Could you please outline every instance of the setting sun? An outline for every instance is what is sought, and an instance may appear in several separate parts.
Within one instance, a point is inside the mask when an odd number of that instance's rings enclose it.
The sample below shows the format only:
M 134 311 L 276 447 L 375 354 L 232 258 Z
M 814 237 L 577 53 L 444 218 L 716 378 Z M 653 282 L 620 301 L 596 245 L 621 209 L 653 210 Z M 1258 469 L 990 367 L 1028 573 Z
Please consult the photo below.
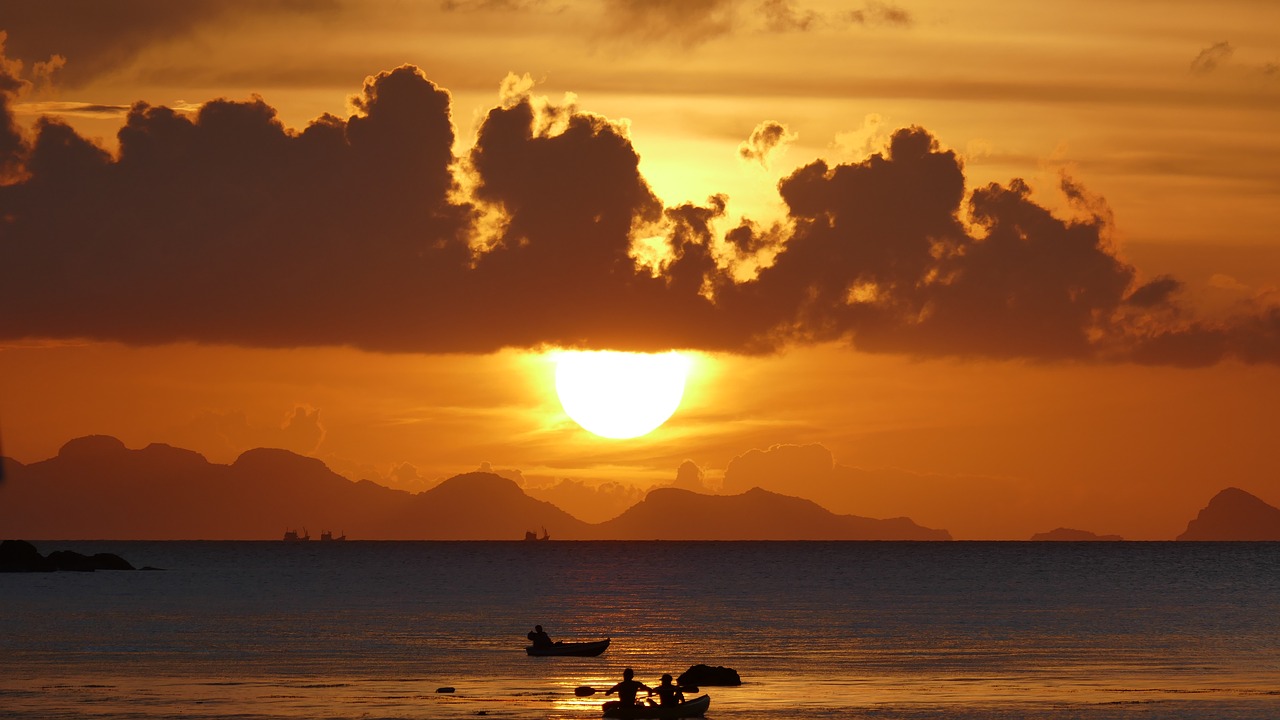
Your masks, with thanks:
M 562 406 L 569 417 L 593 434 L 612 439 L 627 439 L 647 434 L 663 424 L 677 409 L 682 398 L 691 360 L 680 353 L 646 354 L 639 353 L 566 351 L 556 355 L 556 390 Z

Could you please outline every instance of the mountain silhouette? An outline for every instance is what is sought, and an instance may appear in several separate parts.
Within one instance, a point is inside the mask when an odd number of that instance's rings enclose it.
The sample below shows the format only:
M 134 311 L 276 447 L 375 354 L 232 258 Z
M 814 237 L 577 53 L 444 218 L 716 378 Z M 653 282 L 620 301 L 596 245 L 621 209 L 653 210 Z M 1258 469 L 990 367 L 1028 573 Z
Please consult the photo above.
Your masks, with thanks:
M 1208 505 L 1199 512 L 1196 518 L 1189 521 L 1186 531 L 1178 536 L 1176 540 L 1199 541 L 1280 541 L 1280 509 L 1272 506 L 1246 491 L 1233 487 L 1228 487 L 1220 492 L 1209 501 Z
M 485 471 L 458 475 L 416 495 L 365 480 L 354 482 L 331 471 L 322 461 L 283 450 L 262 448 L 246 451 L 230 465 L 213 464 L 196 452 L 157 443 L 135 451 L 110 436 L 90 436 L 68 441 L 54 458 L 26 465 L 6 459 L 7 481 L 0 489 L 0 526 L 8 536 L 40 539 L 280 539 L 286 529 L 339 530 L 352 539 L 438 539 L 443 540 L 520 539 L 528 529 L 547 527 L 554 539 L 951 539 L 947 531 L 922 528 L 906 518 L 883 520 L 831 513 L 810 501 L 756 489 L 734 496 L 711 496 L 673 488 L 654 489 L 642 502 L 610 521 L 593 525 L 583 522 L 550 503 L 530 497 L 513 481 Z
M 1101 535 L 1088 531 L 1060 527 L 1048 532 L 1035 534 L 1029 540 L 1034 541 L 1123 541 L 1122 536 L 1112 534 Z
M 708 495 L 677 488 L 660 488 L 649 492 L 645 499 L 616 518 L 600 524 L 597 531 L 610 538 L 644 540 L 739 540 L 752 539 L 775 540 L 951 540 L 948 531 L 923 528 L 907 518 L 881 520 L 849 515 L 837 515 L 808 500 L 782 495 L 756 488 L 737 495 L 724 496 Z
M 432 537 L 466 540 L 479 539 L 520 539 L 528 528 L 553 528 L 553 536 L 558 539 L 584 539 L 591 536 L 590 526 L 549 503 L 529 497 L 514 481 L 487 472 L 474 472 L 451 477 L 433 488 L 410 498 L 400 518 L 410 524 L 431 528 Z

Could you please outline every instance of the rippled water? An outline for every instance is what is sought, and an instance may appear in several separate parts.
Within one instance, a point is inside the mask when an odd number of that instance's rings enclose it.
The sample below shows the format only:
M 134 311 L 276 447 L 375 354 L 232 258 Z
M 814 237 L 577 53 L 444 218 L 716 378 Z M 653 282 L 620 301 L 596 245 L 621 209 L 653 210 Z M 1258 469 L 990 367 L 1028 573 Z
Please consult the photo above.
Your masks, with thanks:
M 1280 543 L 583 543 L 313 542 L 303 544 L 235 542 L 44 542 L 40 551 L 116 552 L 135 564 L 167 568 L 164 572 L 0 574 L 0 716 L 23 718 L 223 718 L 594 718 L 604 697 L 575 697 L 576 686 L 610 687 L 629 665 L 645 683 L 700 663 L 736 667 L 745 681 L 740 688 L 709 688 L 712 718 L 1280 718 Z M 614 638 L 600 658 L 528 658 L 523 634 L 539 622 L 557 639 Z

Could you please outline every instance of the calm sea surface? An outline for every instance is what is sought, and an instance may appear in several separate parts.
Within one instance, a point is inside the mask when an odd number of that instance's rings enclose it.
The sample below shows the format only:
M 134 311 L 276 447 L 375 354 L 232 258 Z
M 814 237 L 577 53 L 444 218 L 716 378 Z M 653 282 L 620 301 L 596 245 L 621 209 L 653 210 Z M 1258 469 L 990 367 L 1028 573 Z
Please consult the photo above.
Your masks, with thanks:
M 604 691 L 630 666 L 647 684 L 697 663 L 733 666 L 745 681 L 740 688 L 703 688 L 713 698 L 708 718 L 1018 718 L 1280 718 L 1280 543 L 1050 543 L 308 542 L 45 542 L 37 549 L 119 553 L 135 565 L 166 568 L 164 572 L 0 574 L 0 716 L 8 718 L 597 718 L 603 695 L 578 699 L 572 690 L 584 684 Z M 611 649 L 599 658 L 529 658 L 524 634 L 539 622 L 558 640 L 613 638 Z

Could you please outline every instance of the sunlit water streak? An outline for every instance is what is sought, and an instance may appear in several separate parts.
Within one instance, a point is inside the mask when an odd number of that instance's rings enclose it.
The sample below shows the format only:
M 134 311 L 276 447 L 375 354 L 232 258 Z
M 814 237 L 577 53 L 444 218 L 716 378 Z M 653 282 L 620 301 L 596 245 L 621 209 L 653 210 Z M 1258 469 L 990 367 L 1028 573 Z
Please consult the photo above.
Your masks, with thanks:
M 700 662 L 737 668 L 746 683 L 739 688 L 703 688 L 713 697 L 709 718 L 1206 718 L 1280 718 L 1280 544 L 1084 543 L 409 543 L 348 541 L 344 543 L 39 542 L 40 551 L 117 552 L 135 564 L 167 568 L 166 572 L 0 574 L 0 716 L 20 718 L 464 718 L 595 718 L 604 696 L 575 697 L 575 687 L 608 688 L 629 665 L 645 683 Z M 614 638 L 609 651 L 600 658 L 528 658 L 523 634 L 536 622 L 563 639 Z

